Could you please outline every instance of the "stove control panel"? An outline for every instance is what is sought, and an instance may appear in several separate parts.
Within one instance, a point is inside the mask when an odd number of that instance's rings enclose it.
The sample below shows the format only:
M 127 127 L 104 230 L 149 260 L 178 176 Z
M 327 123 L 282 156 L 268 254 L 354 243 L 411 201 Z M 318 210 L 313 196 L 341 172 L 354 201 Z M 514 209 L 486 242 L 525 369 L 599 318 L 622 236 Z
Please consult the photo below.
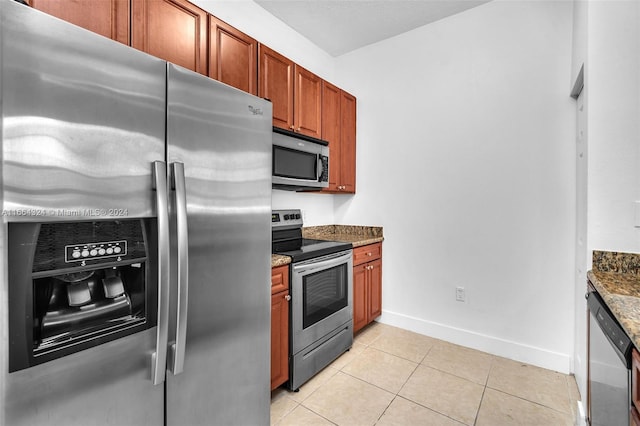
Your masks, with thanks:
M 295 227 L 302 227 L 303 224 L 301 210 L 297 209 L 293 209 L 289 210 L 272 210 L 272 228 Z

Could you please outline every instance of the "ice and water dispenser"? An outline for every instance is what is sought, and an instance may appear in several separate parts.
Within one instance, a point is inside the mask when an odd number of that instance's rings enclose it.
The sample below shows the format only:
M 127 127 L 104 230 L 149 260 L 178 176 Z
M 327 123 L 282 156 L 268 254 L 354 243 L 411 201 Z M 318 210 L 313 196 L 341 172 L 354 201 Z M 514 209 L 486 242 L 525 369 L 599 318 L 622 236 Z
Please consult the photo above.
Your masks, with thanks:
M 9 223 L 9 268 L 10 372 L 20 370 L 114 340 L 151 327 L 155 326 L 157 301 L 155 256 L 157 244 L 154 232 L 154 219 L 130 219 L 109 221 L 30 223 Z

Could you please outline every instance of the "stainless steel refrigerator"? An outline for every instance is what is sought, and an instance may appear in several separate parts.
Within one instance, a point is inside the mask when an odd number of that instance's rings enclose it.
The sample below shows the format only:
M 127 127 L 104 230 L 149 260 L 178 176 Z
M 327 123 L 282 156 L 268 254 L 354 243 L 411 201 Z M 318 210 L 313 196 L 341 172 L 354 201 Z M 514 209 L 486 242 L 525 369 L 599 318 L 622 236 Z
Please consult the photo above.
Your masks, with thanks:
M 269 423 L 271 143 L 271 103 L 56 19 L 9 0 L 0 0 L 1 191 L 2 219 L 0 230 L 0 425 L 256 425 Z

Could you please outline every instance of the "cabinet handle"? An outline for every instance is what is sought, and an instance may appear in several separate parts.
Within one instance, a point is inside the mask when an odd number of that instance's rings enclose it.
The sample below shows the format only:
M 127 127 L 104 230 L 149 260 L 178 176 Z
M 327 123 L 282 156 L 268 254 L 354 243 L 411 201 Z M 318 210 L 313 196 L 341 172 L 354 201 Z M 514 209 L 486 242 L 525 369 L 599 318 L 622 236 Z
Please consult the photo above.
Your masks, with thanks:
M 367 253 L 370 258 L 372 255 L 372 254 L 373 253 L 369 252 Z
M 292 124 L 289 128 L 291 130 L 295 130 L 295 128 Z
M 298 133 L 301 129 L 301 127 L 298 127 L 296 130 Z
M 291 299 L 291 295 L 285 295 L 284 297 L 286 301 L 290 301 Z

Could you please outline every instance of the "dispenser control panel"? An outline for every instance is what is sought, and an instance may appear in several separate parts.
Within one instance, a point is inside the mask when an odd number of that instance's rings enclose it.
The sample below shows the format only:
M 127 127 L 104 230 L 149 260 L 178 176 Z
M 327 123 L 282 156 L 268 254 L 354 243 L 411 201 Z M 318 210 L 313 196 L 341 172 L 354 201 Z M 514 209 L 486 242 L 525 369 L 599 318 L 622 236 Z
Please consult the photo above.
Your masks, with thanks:
M 78 262 L 90 259 L 99 259 L 113 257 L 121 257 L 127 254 L 127 240 L 119 240 L 121 241 L 116 241 L 89 243 L 84 243 L 65 246 L 65 263 Z

